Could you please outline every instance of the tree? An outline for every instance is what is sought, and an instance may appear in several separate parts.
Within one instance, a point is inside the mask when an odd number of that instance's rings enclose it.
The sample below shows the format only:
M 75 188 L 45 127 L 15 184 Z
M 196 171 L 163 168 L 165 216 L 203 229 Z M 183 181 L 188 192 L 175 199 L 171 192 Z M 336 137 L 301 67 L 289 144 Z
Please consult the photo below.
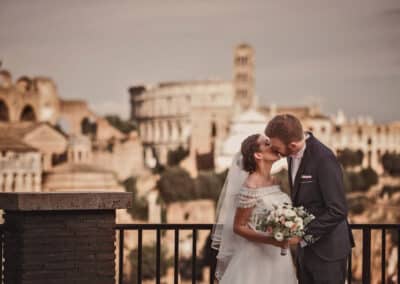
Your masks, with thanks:
M 378 175 L 376 172 L 376 171 L 369 167 L 370 168 L 362 169 L 360 173 L 360 174 L 364 182 L 364 188 L 362 188 L 364 191 L 369 189 L 372 186 L 377 184 L 379 179 Z
M 346 171 L 343 173 L 346 192 L 363 191 L 367 191 L 372 186 L 378 183 L 379 177 L 377 173 L 371 168 L 365 168 L 358 172 Z
M 184 169 L 180 167 L 170 167 L 165 170 L 161 175 L 157 185 L 159 189 L 161 197 L 166 204 L 178 201 L 183 201 L 192 200 L 197 198 L 195 190 L 194 182 L 189 173 Z
M 385 171 L 389 174 L 393 176 L 399 176 L 400 174 L 400 154 L 387 153 L 382 156 L 382 164 L 384 168 Z
M 96 136 L 97 130 L 97 123 L 95 122 L 91 122 L 89 118 L 85 117 L 81 122 L 81 133 L 85 135 L 89 136 L 92 138 L 94 138 Z
M 209 171 L 205 172 L 200 172 L 195 182 L 197 197 L 203 199 L 210 199 L 214 201 L 215 203 L 219 200 L 218 199 L 223 186 L 223 182 L 219 176 L 216 173 Z
M 196 262 L 196 274 L 195 278 L 198 282 L 203 280 L 203 275 L 202 271 L 205 266 L 207 265 L 205 262 L 205 250 L 207 249 L 207 245 L 211 245 L 211 240 L 210 236 L 209 236 L 205 244 L 205 245 L 199 255 Z M 179 272 L 182 279 L 188 280 L 192 279 L 192 273 L 193 275 L 192 266 L 192 258 L 190 257 L 181 257 L 180 259 Z
M 151 245 L 144 245 L 142 248 L 142 280 L 153 280 L 156 276 L 156 243 Z M 130 277 L 130 283 L 136 283 L 137 275 L 138 258 L 137 256 L 138 252 L 137 248 L 132 250 L 129 256 L 132 266 Z M 165 276 L 168 268 L 172 266 L 172 262 L 167 259 L 167 253 L 165 248 L 161 247 L 160 261 L 161 265 L 160 268 L 161 276 Z
M 349 198 L 347 201 L 349 209 L 352 214 L 361 214 L 368 208 L 372 206 L 372 203 L 366 196 L 362 195 L 361 196 L 357 196 Z
M 137 181 L 135 177 L 128 177 L 122 184 L 126 191 L 132 193 L 132 204 L 131 208 L 128 208 L 127 211 L 132 217 L 138 219 L 143 220 L 147 220 L 148 218 L 148 204 L 146 199 L 142 197 L 138 197 L 138 194 L 136 185 L 136 181 Z
M 348 173 L 351 187 L 351 191 L 363 191 L 365 187 L 365 184 L 363 180 L 361 175 L 358 173 L 350 172 Z
M 360 150 L 354 151 L 346 148 L 338 153 L 337 157 L 339 161 L 343 166 L 345 168 L 360 166 L 362 163 L 364 156 L 363 152 Z
M 400 186 L 384 186 L 380 194 L 381 197 L 385 195 L 385 194 L 389 194 L 387 195 L 392 196 L 392 194 L 400 192 Z
M 175 150 L 169 150 L 167 156 L 167 162 L 168 166 L 178 166 L 181 161 L 186 158 L 189 154 L 189 150 L 185 150 L 182 146 L 180 146 Z
M 128 120 L 123 120 L 117 115 L 108 115 L 104 117 L 111 125 L 119 130 L 124 133 L 127 134 L 133 130 L 135 130 L 137 129 L 137 125 L 135 122 Z

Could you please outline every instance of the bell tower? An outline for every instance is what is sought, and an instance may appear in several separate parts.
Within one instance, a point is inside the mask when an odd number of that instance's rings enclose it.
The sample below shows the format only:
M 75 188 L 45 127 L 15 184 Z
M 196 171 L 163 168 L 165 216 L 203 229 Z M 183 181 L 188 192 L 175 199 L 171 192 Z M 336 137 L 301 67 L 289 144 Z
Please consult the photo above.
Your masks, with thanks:
M 239 113 L 247 110 L 253 106 L 254 102 L 254 82 L 255 84 L 254 75 L 254 52 L 253 48 L 249 45 L 244 43 L 239 45 L 235 48 L 234 55 L 234 76 L 233 81 L 235 96 L 235 112 Z

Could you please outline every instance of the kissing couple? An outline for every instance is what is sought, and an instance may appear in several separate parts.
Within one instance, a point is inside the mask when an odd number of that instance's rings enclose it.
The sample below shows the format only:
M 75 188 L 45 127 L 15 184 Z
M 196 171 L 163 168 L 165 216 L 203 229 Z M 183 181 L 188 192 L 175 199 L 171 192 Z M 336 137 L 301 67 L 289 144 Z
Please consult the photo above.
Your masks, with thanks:
M 345 283 L 347 272 L 347 259 L 354 244 L 353 236 L 347 220 L 347 207 L 341 167 L 332 151 L 309 132 L 304 132 L 300 121 L 294 116 L 287 114 L 274 117 L 267 125 L 264 134 L 254 134 L 248 137 L 242 142 L 240 152 L 235 155 L 219 199 L 217 209 L 217 219 L 212 232 L 212 248 L 218 250 L 215 276 L 220 284 L 289 284 L 293 283 L 308 284 L 336 284 Z M 277 237 L 271 227 L 266 231 L 257 230 L 259 216 L 263 215 L 269 221 L 274 220 L 278 222 L 282 217 L 273 217 L 277 208 L 304 208 L 314 218 L 302 228 L 302 233 L 288 238 Z M 290 187 L 290 196 L 282 192 L 278 182 L 271 174 L 272 164 L 282 157 L 286 157 L 288 162 L 288 176 Z M 297 246 L 297 257 L 294 265 L 290 254 L 281 253 L 291 245 Z M 289 227 L 297 227 L 291 221 Z

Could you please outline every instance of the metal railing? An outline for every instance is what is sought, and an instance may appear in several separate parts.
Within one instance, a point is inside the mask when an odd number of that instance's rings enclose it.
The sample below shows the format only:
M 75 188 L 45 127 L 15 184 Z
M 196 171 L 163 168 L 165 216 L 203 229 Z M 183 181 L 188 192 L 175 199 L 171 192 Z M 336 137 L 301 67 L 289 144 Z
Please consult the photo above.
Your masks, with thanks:
M 5 259 L 4 252 L 4 224 L 0 224 L 0 282 L 1 284 L 4 283 L 4 263 Z
M 118 232 L 119 241 L 118 264 L 119 273 L 118 274 L 118 283 L 123 284 L 123 261 L 124 257 L 123 253 L 124 243 L 124 232 L 130 230 L 134 230 L 138 232 L 137 255 L 137 283 L 142 283 L 142 265 L 143 231 L 151 230 L 156 232 L 156 275 L 155 279 L 157 284 L 159 284 L 161 280 L 161 231 L 170 230 L 174 231 L 174 284 L 178 284 L 179 274 L 179 243 L 180 231 L 185 230 L 191 230 L 192 232 L 192 269 L 192 284 L 196 283 L 197 267 L 197 235 L 200 230 L 211 232 L 213 225 L 211 224 L 119 224 L 115 227 Z M 214 267 L 210 267 L 210 283 L 213 283 Z
M 177 284 L 179 280 L 179 238 L 181 230 L 192 230 L 192 268 L 191 266 L 192 284 L 196 283 L 197 268 L 196 264 L 197 260 L 197 234 L 200 230 L 211 232 L 213 224 L 117 224 L 115 228 L 119 235 L 118 267 L 119 271 L 118 276 L 118 283 L 123 284 L 124 266 L 124 235 L 125 231 L 137 231 L 138 236 L 137 251 L 137 264 L 136 283 L 142 283 L 143 231 L 151 230 L 156 232 L 156 273 L 155 280 L 157 284 L 161 283 L 161 239 L 162 231 L 166 231 L 170 230 L 174 231 L 174 284 Z M 381 231 L 381 283 L 386 283 L 386 236 L 389 231 L 397 232 L 397 252 L 398 262 L 400 259 L 400 224 L 350 224 L 352 231 L 362 230 L 362 283 L 370 283 L 371 279 L 371 232 L 376 230 Z M 352 270 L 352 257 L 350 254 L 348 264 L 348 283 L 352 283 L 353 279 Z M 209 264 L 210 268 L 210 283 L 214 283 L 214 275 L 215 267 Z M 397 267 L 397 278 L 400 282 L 400 269 Z
M 371 258 L 373 257 L 371 254 L 371 232 L 377 230 L 381 232 L 381 282 L 382 284 L 386 283 L 386 236 L 388 231 L 392 231 L 397 232 L 397 259 L 398 263 L 397 272 L 397 280 L 400 284 L 400 271 L 399 267 L 400 263 L 400 224 L 350 224 L 352 231 L 362 230 L 362 284 L 371 283 Z M 350 254 L 348 264 L 348 275 L 347 277 L 348 283 L 352 283 L 353 278 L 352 271 L 352 256 Z

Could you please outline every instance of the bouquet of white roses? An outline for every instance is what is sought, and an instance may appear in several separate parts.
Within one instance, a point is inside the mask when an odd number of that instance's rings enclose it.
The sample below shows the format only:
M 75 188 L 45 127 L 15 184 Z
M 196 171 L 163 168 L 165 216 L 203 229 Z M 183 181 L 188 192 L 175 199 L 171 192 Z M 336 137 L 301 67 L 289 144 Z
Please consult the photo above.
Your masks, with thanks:
M 305 226 L 311 222 L 316 217 L 306 211 L 303 206 L 295 207 L 287 203 L 283 203 L 282 205 L 273 205 L 273 209 L 254 216 L 253 223 L 257 231 L 264 232 L 273 237 L 278 241 L 287 240 L 294 237 L 303 237 L 305 234 Z M 287 249 L 282 249 L 281 255 L 287 255 Z

